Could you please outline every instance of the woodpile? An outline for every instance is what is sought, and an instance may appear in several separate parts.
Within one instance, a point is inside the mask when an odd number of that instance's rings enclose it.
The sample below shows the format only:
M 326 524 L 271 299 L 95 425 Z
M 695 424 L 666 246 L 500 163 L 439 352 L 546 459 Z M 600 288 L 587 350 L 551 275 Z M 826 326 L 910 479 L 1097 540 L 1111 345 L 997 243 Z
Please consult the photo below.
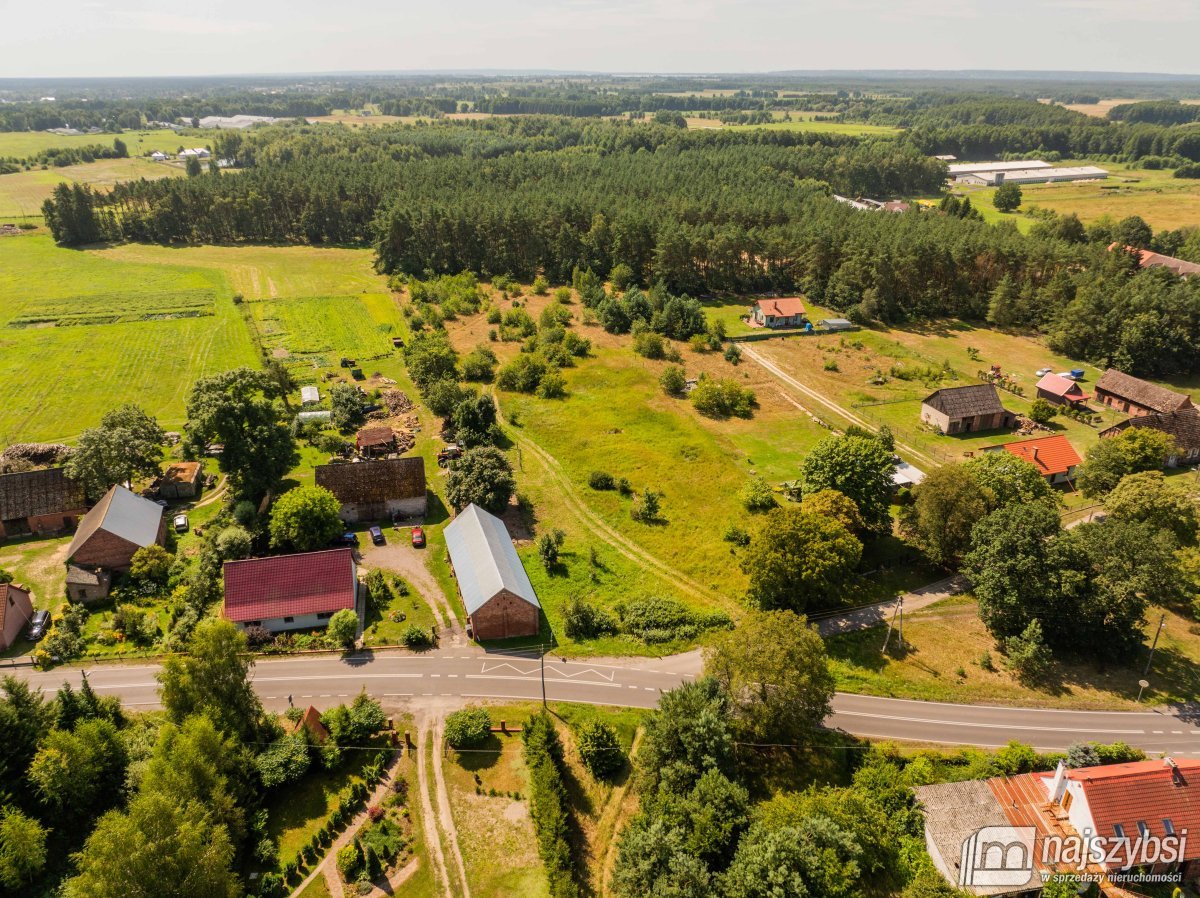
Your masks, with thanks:
M 413 411 L 415 407 L 413 402 L 403 391 L 391 389 L 382 390 L 381 396 L 381 400 L 391 416 L 404 414 Z
M 0 464 L 24 463 L 34 467 L 40 467 L 61 464 L 72 454 L 72 449 L 64 444 L 48 443 L 14 443 L 3 450 L 0 454 Z

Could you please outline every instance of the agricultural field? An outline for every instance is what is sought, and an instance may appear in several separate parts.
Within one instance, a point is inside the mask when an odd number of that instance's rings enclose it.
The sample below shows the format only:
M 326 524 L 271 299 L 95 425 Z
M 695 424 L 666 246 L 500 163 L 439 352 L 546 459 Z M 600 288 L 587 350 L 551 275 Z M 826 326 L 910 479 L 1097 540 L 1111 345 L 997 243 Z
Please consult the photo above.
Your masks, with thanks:
M 57 168 L 37 168 L 12 174 L 0 175 L 0 222 L 25 220 L 40 224 L 42 205 L 58 184 L 76 182 L 88 184 L 98 189 L 108 189 L 120 181 L 160 178 L 183 175 L 183 169 L 171 165 L 155 163 L 143 158 L 100 159 L 94 162 Z
M 145 156 L 157 151 L 173 154 L 179 146 L 205 145 L 212 133 L 189 129 L 179 132 L 163 129 L 63 136 L 45 131 L 0 132 L 0 157 L 25 158 L 49 149 L 80 147 L 95 145 L 112 146 L 114 139 L 120 138 L 127 146 L 130 157 Z
M 780 119 L 766 124 L 746 125 L 726 125 L 718 119 L 695 117 L 687 117 L 688 128 L 732 128 L 736 129 L 757 128 L 771 130 L 786 130 L 833 134 L 844 134 L 860 136 L 894 136 L 901 133 L 901 129 L 892 126 L 850 122 L 815 121 L 810 117 L 813 113 L 793 113 L 791 122 Z
M 0 442 L 70 439 L 97 422 L 106 409 L 123 402 L 137 402 L 169 428 L 181 425 L 187 389 L 196 377 L 237 366 L 256 364 L 257 352 L 221 274 L 189 265 L 162 266 L 127 262 L 110 255 L 57 248 L 46 234 L 0 238 L 0 394 L 7 398 L 0 406 Z
M 1056 660 L 1046 682 L 1051 685 L 1035 689 L 1021 684 L 1002 664 L 1003 659 L 979 618 L 975 600 L 969 595 L 950 598 L 904 617 L 905 651 L 880 655 L 885 631 L 878 629 L 831 637 L 826 642 L 838 689 L 851 692 L 945 702 L 1127 710 L 1135 709 L 1142 668 L 1161 614 L 1166 618 L 1142 704 L 1163 705 L 1190 702 L 1200 689 L 1200 632 L 1191 615 L 1155 605 L 1148 608 L 1143 650 L 1137 662 L 1099 667 L 1089 662 Z
M 1106 215 L 1116 220 L 1133 215 L 1141 215 L 1155 230 L 1172 229 L 1200 222 L 1200 180 L 1174 178 L 1171 171 L 1138 169 L 1128 163 L 1105 163 L 1099 164 L 1110 171 L 1110 178 L 1097 181 L 1021 185 L 1022 207 L 1018 212 L 1005 214 L 995 210 L 992 204 L 995 187 L 956 187 L 954 192 L 971 197 L 972 202 L 990 222 L 1011 221 L 1026 232 L 1036 220 L 1026 213 L 1034 207 L 1049 209 L 1061 214 L 1075 213 L 1086 225 Z M 1064 165 L 1094 164 L 1082 159 L 1060 163 Z

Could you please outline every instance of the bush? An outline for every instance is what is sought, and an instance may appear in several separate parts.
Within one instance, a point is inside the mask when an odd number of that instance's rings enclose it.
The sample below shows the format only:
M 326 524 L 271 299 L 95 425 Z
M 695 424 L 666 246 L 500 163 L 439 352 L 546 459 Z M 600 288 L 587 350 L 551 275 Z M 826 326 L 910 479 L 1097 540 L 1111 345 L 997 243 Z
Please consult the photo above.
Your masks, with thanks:
M 744 547 L 750 544 L 750 535 L 747 530 L 735 523 L 731 523 L 727 527 L 723 535 L 724 540 L 738 546 Z
M 222 530 L 217 537 L 215 544 L 216 553 L 222 561 L 238 560 L 247 558 L 251 555 L 253 540 L 251 534 L 245 527 L 238 525 L 232 525 Z
M 1042 680 L 1048 671 L 1052 661 L 1052 655 L 1044 640 L 1041 624 L 1037 619 L 1031 621 L 1019 636 L 1008 637 L 1004 642 L 1005 651 L 1008 657 L 1008 663 L 1022 684 L 1033 685 Z
M 609 280 L 613 288 L 618 291 L 623 292 L 633 285 L 634 281 L 634 273 L 630 266 L 623 263 L 614 266 L 609 273 Z
M 566 382 L 564 377 L 556 372 L 548 372 L 541 377 L 536 392 L 537 397 L 544 399 L 554 399 L 563 398 L 566 394 Z
M 563 610 L 564 630 L 567 637 L 574 640 L 590 639 L 617 633 L 617 621 L 609 612 L 589 603 L 579 596 L 571 596 Z
M 549 283 L 545 277 L 541 275 L 537 275 L 533 281 L 531 287 L 531 292 L 535 295 L 545 295 L 548 291 Z
M 712 379 L 702 375 L 690 395 L 691 402 L 698 412 L 708 417 L 721 419 L 735 417 L 749 418 L 756 403 L 755 393 L 747 388 L 743 388 L 734 381 L 727 379 Z
M 648 523 L 660 520 L 662 494 L 647 487 L 636 499 L 630 513 L 632 518 L 636 521 Z
M 496 355 L 489 347 L 481 346 L 467 354 L 462 360 L 461 367 L 463 378 L 468 381 L 489 382 L 493 379 L 498 360 Z
M 686 375 L 684 369 L 679 366 L 671 366 L 665 369 L 659 380 L 660 385 L 667 395 L 675 396 L 679 396 L 683 395 L 686 388 Z
M 336 860 L 337 868 L 344 881 L 348 883 L 355 882 L 363 871 L 364 860 L 361 843 L 356 839 L 339 850 Z
M 765 512 L 777 507 L 777 502 L 770 486 L 765 479 L 760 476 L 751 479 L 743 489 L 741 493 L 741 500 L 744 508 L 751 513 Z
M 724 353 L 724 359 L 735 366 L 740 363 L 742 357 L 742 353 L 739 347 L 734 343 L 730 343 Z
M 530 813 L 537 841 L 539 854 L 547 871 L 551 898 L 577 898 L 579 891 L 574 879 L 574 870 L 569 841 L 568 800 L 563 778 L 562 746 L 549 714 L 543 712 L 529 719 L 523 730 L 525 760 L 530 774 Z
M 1041 424 L 1046 424 L 1059 414 L 1059 407 L 1055 404 L 1041 397 L 1037 397 L 1033 402 L 1029 414 L 1029 418 L 1035 422 Z
M 665 357 L 667 345 L 660 335 L 651 331 L 646 331 L 635 335 L 633 342 L 634 351 L 639 355 L 649 359 L 660 360 Z
M 557 529 L 552 532 L 541 534 L 537 540 L 537 547 L 540 559 L 545 569 L 549 571 L 558 564 L 560 549 L 566 536 L 562 530 Z
M 447 717 L 445 727 L 445 737 L 449 745 L 455 749 L 472 747 L 485 741 L 490 735 L 491 720 L 487 710 L 477 707 L 469 707 L 453 712 Z
M 593 471 L 589 476 L 588 482 L 590 487 L 595 490 L 611 490 L 615 488 L 615 480 L 611 474 L 603 471 Z
M 681 639 L 696 638 L 704 629 L 726 628 L 732 624 L 727 614 L 719 612 L 700 614 L 675 600 L 658 597 L 647 597 L 634 600 L 618 609 L 623 630 L 632 636 L 649 644 L 659 644 Z
M 402 635 L 402 641 L 406 647 L 417 649 L 429 647 L 434 642 L 431 633 L 415 624 L 411 624 Z
M 625 754 L 619 743 L 615 730 L 605 722 L 594 721 L 585 725 L 579 734 L 577 742 L 581 759 L 585 766 L 594 777 L 602 778 L 622 768 L 625 762 Z
M 270 630 L 260 625 L 252 625 L 246 627 L 243 631 L 249 645 L 255 647 L 265 645 L 271 642 L 274 637 Z

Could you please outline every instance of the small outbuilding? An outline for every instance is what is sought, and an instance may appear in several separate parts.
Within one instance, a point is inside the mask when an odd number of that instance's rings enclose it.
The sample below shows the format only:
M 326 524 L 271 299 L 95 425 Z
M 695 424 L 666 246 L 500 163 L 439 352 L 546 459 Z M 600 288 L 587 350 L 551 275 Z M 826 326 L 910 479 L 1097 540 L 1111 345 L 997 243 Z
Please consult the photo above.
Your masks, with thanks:
M 341 518 L 348 523 L 389 520 L 396 516 L 411 517 L 424 516 L 427 505 L 427 491 L 424 461 L 420 456 L 390 459 L 367 460 L 351 463 L 320 465 L 315 470 L 315 485 L 328 489 L 341 503 Z
M 302 404 L 314 404 L 320 402 L 320 392 L 317 386 L 308 385 L 301 387 L 301 396 Z
M 346 609 L 355 610 L 357 606 L 357 568 L 352 549 L 347 548 L 226 562 L 223 567 L 225 593 L 224 616 L 242 629 L 251 626 L 261 626 L 272 632 L 324 627 L 336 611 Z
M 171 463 L 164 471 L 161 477 L 159 485 L 159 495 L 165 499 L 188 499 L 196 497 L 200 491 L 203 472 L 202 466 L 199 462 L 191 461 Z
M 856 329 L 856 324 L 845 318 L 828 318 L 818 321 L 818 327 L 826 331 L 847 331 Z
M 451 563 L 475 639 L 488 640 L 533 636 L 540 631 L 540 603 L 503 521 L 471 503 L 446 527 L 444 533 Z
M 760 327 L 777 328 L 802 327 L 806 322 L 806 309 L 800 297 L 786 297 L 784 298 L 768 298 L 755 300 L 751 308 L 751 325 Z
M 67 552 L 67 564 L 116 572 L 128 570 L 133 556 L 140 548 L 165 542 L 166 524 L 163 507 L 118 485 L 112 487 L 81 521 Z
M 992 451 L 1003 450 L 1032 464 L 1050 484 L 1059 484 L 1074 480 L 1076 470 L 1082 459 L 1066 437 L 1061 435 L 1016 441 L 983 450 Z
M 70 602 L 86 604 L 104 599 L 109 595 L 111 588 L 111 574 L 101 569 L 84 567 L 79 565 L 72 564 L 67 566 L 66 583 L 66 592 Z
M 82 486 L 66 476 L 63 468 L 51 468 L 40 470 L 0 474 L 0 538 L 22 535 L 60 532 L 73 528 L 86 513 L 86 498 Z
M 12 583 L 0 584 L 0 650 L 6 650 L 18 639 L 32 617 L 33 613 L 31 594 L 27 589 Z
M 1193 407 L 1193 402 L 1190 396 L 1157 385 L 1112 368 L 1108 368 L 1096 383 L 1096 397 L 1099 402 L 1135 417 L 1156 413 L 1167 414 Z
M 1003 407 L 997 388 L 991 382 L 939 389 L 924 399 L 921 408 L 921 421 L 945 434 L 954 434 L 985 431 L 1012 427 L 1015 423 L 1015 415 Z
M 389 425 L 369 425 L 357 431 L 355 444 L 358 451 L 365 456 L 372 456 L 383 455 L 396 450 L 396 434 Z
M 1077 382 L 1058 374 L 1048 373 L 1039 380 L 1036 386 L 1037 396 L 1059 405 L 1064 405 L 1077 409 L 1084 407 L 1091 396 L 1084 392 Z

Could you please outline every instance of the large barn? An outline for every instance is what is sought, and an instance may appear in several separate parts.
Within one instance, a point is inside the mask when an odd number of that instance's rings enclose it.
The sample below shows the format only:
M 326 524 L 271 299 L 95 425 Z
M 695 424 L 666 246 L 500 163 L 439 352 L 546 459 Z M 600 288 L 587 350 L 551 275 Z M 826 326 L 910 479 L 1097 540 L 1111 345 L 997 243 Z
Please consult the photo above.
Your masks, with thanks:
M 424 462 L 420 456 L 317 466 L 315 470 L 315 484 L 332 492 L 341 505 L 341 518 L 348 523 L 391 520 L 393 516 L 413 517 L 424 515 L 427 507 L 427 492 Z
M 503 521 L 471 503 L 446 527 L 444 533 L 453 569 L 475 639 L 492 640 L 536 635 L 539 631 L 540 604 Z
M 0 475 L 0 538 L 29 534 L 57 532 L 72 529 L 87 511 L 83 487 L 66 477 L 63 468 L 50 468 L 42 470 L 12 473 Z
M 1106 405 L 1134 416 L 1158 413 L 1167 414 L 1194 406 L 1191 397 L 1129 375 L 1114 368 L 1108 368 L 1096 384 L 1096 399 Z
M 997 388 L 990 383 L 939 389 L 924 399 L 921 408 L 921 421 L 945 434 L 954 434 L 984 431 L 1012 427 L 1015 422 L 1015 416 L 1003 407 Z
M 118 485 L 112 487 L 81 521 L 67 552 L 67 564 L 85 568 L 95 568 L 108 571 L 123 571 L 129 568 L 134 554 L 142 547 L 165 543 L 166 523 L 162 507 Z

